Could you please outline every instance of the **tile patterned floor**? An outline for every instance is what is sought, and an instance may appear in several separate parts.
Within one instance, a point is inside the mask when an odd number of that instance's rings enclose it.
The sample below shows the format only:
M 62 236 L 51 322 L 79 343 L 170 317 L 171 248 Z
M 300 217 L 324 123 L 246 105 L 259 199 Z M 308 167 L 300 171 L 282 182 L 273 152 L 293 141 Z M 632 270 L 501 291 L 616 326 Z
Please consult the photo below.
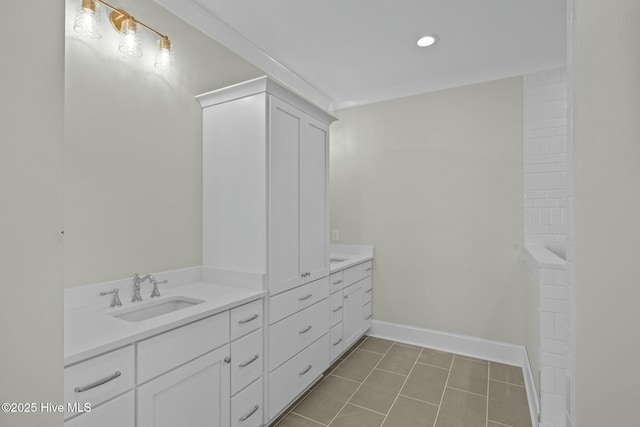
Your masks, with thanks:
M 419 427 L 531 427 L 523 375 L 521 368 L 370 337 L 364 337 L 325 372 L 325 377 L 295 403 L 280 417 L 272 423 L 270 427 Z

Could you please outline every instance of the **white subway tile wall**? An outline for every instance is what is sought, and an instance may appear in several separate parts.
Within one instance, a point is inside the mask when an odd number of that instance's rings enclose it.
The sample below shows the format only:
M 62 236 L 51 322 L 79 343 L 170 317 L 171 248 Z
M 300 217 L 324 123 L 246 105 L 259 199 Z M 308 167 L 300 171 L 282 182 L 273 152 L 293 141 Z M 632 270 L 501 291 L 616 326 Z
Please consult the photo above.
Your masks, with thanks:
M 524 88 L 524 184 L 525 199 L 524 212 L 525 240 L 543 243 L 565 243 L 569 229 L 567 211 L 567 201 L 569 185 L 568 174 L 567 117 L 567 80 L 566 69 L 562 68 L 525 75 Z
M 571 232 L 571 207 L 572 197 L 571 174 L 571 157 L 572 148 L 568 142 L 568 105 L 567 70 L 563 68 L 526 75 L 524 84 L 524 215 L 525 241 L 543 244 L 552 251 L 566 260 L 568 264 L 554 268 L 538 268 L 540 320 L 540 371 L 541 427 L 567 427 L 571 425 L 569 398 L 570 377 L 573 371 L 572 352 L 572 282 L 571 265 L 573 258 Z

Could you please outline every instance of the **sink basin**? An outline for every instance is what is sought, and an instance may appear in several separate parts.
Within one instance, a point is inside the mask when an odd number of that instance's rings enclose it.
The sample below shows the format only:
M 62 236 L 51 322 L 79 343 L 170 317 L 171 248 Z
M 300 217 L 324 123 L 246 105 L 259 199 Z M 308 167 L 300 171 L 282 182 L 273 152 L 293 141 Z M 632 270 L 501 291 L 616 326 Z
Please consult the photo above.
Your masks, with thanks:
M 330 258 L 330 263 L 337 263 L 347 261 L 347 258 Z
M 109 315 L 130 322 L 136 322 L 146 320 L 199 304 L 205 301 L 192 298 L 180 296 L 176 296 L 150 302 L 109 313 Z

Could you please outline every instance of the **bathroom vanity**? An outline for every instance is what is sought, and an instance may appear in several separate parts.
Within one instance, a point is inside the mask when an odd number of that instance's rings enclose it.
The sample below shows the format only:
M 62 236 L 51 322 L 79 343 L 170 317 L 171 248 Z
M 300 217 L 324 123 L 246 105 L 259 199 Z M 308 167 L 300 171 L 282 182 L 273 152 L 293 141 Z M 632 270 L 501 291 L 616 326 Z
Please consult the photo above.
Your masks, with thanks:
M 109 306 L 107 299 L 90 300 L 100 293 L 113 292 L 114 283 L 90 286 L 80 291 L 91 304 L 78 304 L 79 296 L 65 295 L 73 303 L 65 315 L 65 401 L 91 404 L 92 412 L 67 412 L 66 427 L 107 426 L 167 427 L 172 426 L 255 427 L 267 425 L 312 385 L 334 361 L 371 327 L 373 248 L 329 244 L 328 162 L 329 158 L 329 126 L 335 118 L 265 77 L 198 96 L 203 109 L 203 265 L 187 272 L 157 273 L 158 279 L 170 278 L 160 297 L 132 303 L 124 296 L 122 308 Z M 120 288 L 131 287 L 130 282 L 122 281 Z

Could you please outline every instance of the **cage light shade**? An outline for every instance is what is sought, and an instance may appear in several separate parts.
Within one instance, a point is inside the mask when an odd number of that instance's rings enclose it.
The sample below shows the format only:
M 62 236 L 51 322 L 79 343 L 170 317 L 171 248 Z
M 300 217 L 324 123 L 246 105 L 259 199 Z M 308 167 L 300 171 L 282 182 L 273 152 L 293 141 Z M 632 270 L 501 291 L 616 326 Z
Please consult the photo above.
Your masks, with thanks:
M 100 17 L 100 9 L 96 7 L 96 0 L 82 0 L 82 1 L 75 18 L 73 28 L 75 32 L 84 37 L 96 39 L 101 38 Z
M 134 19 L 128 18 L 123 21 L 121 26 L 120 37 L 119 50 L 126 55 L 131 56 L 138 57 L 142 55 L 141 38 L 137 28 L 137 24 Z
M 159 47 L 155 57 L 155 62 L 154 64 L 157 69 L 161 71 L 168 72 L 172 71 L 174 67 L 174 50 L 170 41 L 167 37 L 163 37 L 165 38 L 160 39 L 158 43 Z

